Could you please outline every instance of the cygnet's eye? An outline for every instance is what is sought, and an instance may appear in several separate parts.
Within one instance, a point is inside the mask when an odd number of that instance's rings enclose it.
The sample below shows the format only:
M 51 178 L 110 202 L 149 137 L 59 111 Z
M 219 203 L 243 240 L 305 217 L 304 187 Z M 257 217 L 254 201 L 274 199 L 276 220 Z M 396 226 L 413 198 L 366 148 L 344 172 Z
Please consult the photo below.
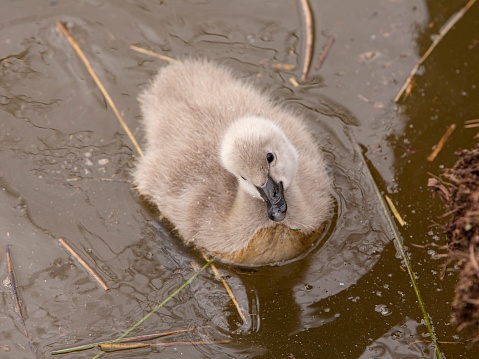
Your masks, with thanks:
M 272 163 L 274 161 L 275 157 L 273 153 L 269 152 L 268 154 L 267 152 L 266 158 L 268 163 Z

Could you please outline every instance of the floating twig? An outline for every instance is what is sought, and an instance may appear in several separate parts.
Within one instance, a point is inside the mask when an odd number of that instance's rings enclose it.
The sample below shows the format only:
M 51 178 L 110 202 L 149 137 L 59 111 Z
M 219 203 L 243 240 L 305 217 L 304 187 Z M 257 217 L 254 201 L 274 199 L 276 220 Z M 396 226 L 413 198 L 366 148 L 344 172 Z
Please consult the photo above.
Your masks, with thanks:
M 130 45 L 130 49 L 148 55 L 159 58 L 160 59 L 169 62 L 173 62 L 177 61 L 176 59 L 160 54 L 150 50 L 139 47 L 134 45 Z
M 87 264 L 72 248 L 64 239 L 60 238 L 59 242 L 85 269 L 102 287 L 105 291 L 109 289 L 107 285 L 99 276 L 94 270 L 94 269 Z
M 10 246 L 11 245 L 7 244 L 6 249 L 6 255 L 8 271 L 9 278 L 13 296 L 15 301 L 16 310 L 21 324 L 24 335 L 28 341 L 29 347 L 36 359 L 37 357 L 36 351 L 30 339 L 26 326 L 25 321 L 20 303 L 16 282 L 14 274 L 12 262 L 11 257 Z
M 463 16 L 476 1 L 477 0 L 469 0 L 467 4 L 451 18 L 444 28 L 440 32 L 428 49 L 424 54 L 419 60 L 411 72 L 406 81 L 396 96 L 394 100 L 396 103 L 400 100 L 406 90 L 410 89 L 412 80 L 415 75 L 420 67 L 425 61 L 439 43 L 444 37 L 451 29 Z
M 301 80 L 304 81 L 306 80 L 311 61 L 312 57 L 313 47 L 313 19 L 310 6 L 307 0 L 301 0 L 301 2 L 305 19 L 306 31 L 306 46 L 305 53 L 304 62 Z
M 446 131 L 437 144 L 433 151 L 427 158 L 428 161 L 433 161 L 436 157 L 443 147 L 445 143 L 452 133 L 455 130 L 456 126 L 455 124 L 451 124 Z
M 143 153 L 132 133 L 125 122 L 116 106 L 103 85 L 94 71 L 89 61 L 69 31 L 61 21 L 57 21 L 56 26 L 59 31 L 66 37 L 77 54 L 84 64 L 87 70 L 94 81 L 100 90 L 106 100 L 112 109 L 120 123 L 136 149 L 139 154 L 143 157 Z
M 315 70 L 319 70 L 321 66 L 326 58 L 328 53 L 329 53 L 330 49 L 333 44 L 335 40 L 335 37 L 332 35 L 330 35 L 327 43 L 323 48 L 318 60 L 315 66 Z
M 385 195 L 386 202 L 387 202 L 394 216 L 398 222 L 401 226 L 404 226 L 406 223 L 402 218 L 396 208 L 389 196 Z
M 184 283 L 170 295 L 162 302 L 154 307 L 153 309 L 140 320 L 131 327 L 120 336 L 113 340 L 100 342 L 69 348 L 54 351 L 51 353 L 52 355 L 63 354 L 87 350 L 97 347 L 103 344 L 112 343 L 120 343 L 133 331 L 151 316 L 165 305 L 178 294 L 189 285 L 190 285 L 197 276 L 210 266 L 214 259 L 210 259 L 198 272 L 196 272 Z M 100 356 L 103 353 L 99 353 Z
M 112 352 L 116 351 L 133 349 L 153 347 L 166 347 L 188 345 L 198 345 L 221 344 L 230 343 L 232 340 L 216 340 L 214 341 L 204 341 L 182 342 L 171 342 L 149 343 L 107 343 L 99 345 L 100 349 L 105 352 Z
M 223 276 L 219 273 L 215 265 L 213 264 L 212 263 L 211 268 L 215 275 L 217 279 L 221 281 L 232 301 L 236 308 L 238 313 L 242 319 L 245 324 L 246 321 L 246 317 L 241 309 L 237 300 L 228 283 L 224 280 Z M 207 260 L 209 259 L 203 254 L 203 257 Z

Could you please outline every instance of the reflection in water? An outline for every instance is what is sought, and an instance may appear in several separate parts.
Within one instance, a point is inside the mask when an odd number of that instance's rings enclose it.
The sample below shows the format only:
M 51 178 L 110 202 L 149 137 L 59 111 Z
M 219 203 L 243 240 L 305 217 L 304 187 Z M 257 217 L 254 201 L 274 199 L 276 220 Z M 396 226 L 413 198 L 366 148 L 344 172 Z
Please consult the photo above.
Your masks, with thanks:
M 402 325 L 397 325 L 392 328 L 380 338 L 376 339 L 364 352 L 359 358 L 360 359 L 378 358 L 379 359 L 402 358 L 419 359 L 431 356 L 431 352 L 422 345 L 421 342 L 416 340 L 418 336 L 418 328 L 420 324 L 412 320 L 408 320 Z

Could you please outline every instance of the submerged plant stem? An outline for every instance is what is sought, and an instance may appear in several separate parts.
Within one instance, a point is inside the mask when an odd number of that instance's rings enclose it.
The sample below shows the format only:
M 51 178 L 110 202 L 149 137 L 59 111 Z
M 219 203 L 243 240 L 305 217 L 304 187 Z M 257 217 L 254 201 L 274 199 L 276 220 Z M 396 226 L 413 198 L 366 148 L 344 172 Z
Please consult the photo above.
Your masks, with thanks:
M 28 342 L 31 351 L 35 358 L 38 358 L 35 347 L 34 347 L 30 338 L 26 327 L 25 320 L 20 302 L 20 300 L 17 289 L 17 286 L 13 269 L 13 263 L 12 265 L 10 246 L 11 245 L 7 244 L 6 249 L 6 255 L 8 271 L 8 274 L 12 291 L 15 302 L 17 312 L 24 334 Z
M 330 50 L 335 40 L 335 37 L 332 35 L 330 35 L 327 43 L 323 48 L 315 67 L 315 70 L 319 70 L 324 61 L 325 61 L 326 57 Z
M 25 323 L 25 322 L 21 307 L 15 278 L 13 270 L 13 267 L 11 259 L 10 245 L 7 243 L 6 250 L 6 255 L 8 271 L 10 283 L 12 289 L 12 293 L 14 298 L 17 312 L 25 337 L 28 339 L 29 338 Z

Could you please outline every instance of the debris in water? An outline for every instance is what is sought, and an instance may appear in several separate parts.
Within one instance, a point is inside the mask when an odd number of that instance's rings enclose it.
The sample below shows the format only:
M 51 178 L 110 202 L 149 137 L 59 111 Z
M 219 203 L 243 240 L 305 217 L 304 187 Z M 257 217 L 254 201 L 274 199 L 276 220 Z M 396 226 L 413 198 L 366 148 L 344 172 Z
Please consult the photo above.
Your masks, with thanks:
M 457 152 L 459 159 L 451 169 L 446 169 L 441 177 L 446 181 L 430 177 L 428 186 L 434 189 L 445 204 L 447 211 L 451 216 L 450 222 L 445 226 L 445 231 L 448 237 L 448 258 L 457 261 L 457 265 L 461 270 L 456 286 L 455 295 L 452 305 L 452 314 L 451 321 L 459 331 L 467 328 L 475 334 L 479 334 L 479 195 L 479 145 L 474 149 Z

